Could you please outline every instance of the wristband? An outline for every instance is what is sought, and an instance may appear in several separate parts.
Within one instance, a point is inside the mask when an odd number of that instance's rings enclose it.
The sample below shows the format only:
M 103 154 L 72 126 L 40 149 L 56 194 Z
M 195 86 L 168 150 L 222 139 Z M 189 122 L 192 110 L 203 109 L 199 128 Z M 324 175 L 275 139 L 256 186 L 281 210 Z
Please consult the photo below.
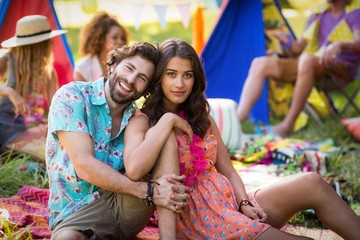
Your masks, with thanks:
M 251 205 L 249 206 L 253 207 L 252 203 L 246 199 L 242 199 L 239 204 L 239 209 L 238 209 L 241 213 L 241 207 L 247 205 Z
M 152 180 L 147 183 L 147 192 L 145 200 L 145 204 L 148 206 L 152 206 L 154 205 L 153 200 L 153 191 L 155 184 L 160 185 L 159 183 L 153 180 Z

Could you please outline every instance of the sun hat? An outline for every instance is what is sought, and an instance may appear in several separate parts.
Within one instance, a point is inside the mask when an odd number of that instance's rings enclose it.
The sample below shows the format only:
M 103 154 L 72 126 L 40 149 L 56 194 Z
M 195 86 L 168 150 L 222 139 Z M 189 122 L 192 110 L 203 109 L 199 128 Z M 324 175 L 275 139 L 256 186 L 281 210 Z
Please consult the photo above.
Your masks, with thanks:
M 7 48 L 28 45 L 38 43 L 49 39 L 58 36 L 67 32 L 66 30 L 52 30 L 50 24 L 48 20 L 45 16 L 39 15 L 29 15 L 24 17 L 23 17 L 17 21 L 16 28 L 16 32 L 15 36 L 2 42 L 1 45 L 2 47 Z

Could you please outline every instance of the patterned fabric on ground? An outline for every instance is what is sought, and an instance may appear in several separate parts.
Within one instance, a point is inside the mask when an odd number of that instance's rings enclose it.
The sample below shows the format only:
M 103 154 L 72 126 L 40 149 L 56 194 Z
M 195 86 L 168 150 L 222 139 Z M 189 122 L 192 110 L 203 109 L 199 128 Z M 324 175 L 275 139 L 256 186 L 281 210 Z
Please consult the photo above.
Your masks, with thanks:
M 0 198 L 0 218 L 0 229 L 0 240 L 3 237 L 1 231 L 3 231 L 3 218 L 9 216 L 7 223 L 13 227 L 16 226 L 17 233 L 24 229 L 24 237 L 28 232 L 26 228 L 28 226 L 33 240 L 41 239 L 43 240 L 50 239 L 52 232 L 48 224 L 49 216 L 48 202 L 49 196 L 49 189 L 42 189 L 32 186 L 25 186 L 20 189 L 16 195 L 11 198 Z M 134 240 L 159 239 L 159 229 L 155 226 L 149 225 L 141 232 L 137 236 Z
M 30 229 L 33 239 L 37 239 L 50 238 L 51 234 L 51 231 L 48 225 L 48 221 L 49 213 L 47 206 L 48 199 L 49 195 L 49 189 L 41 189 L 31 186 L 23 186 L 19 191 L 14 197 L 10 198 L 0 198 L 0 209 L 5 209 L 9 212 L 10 218 L 9 220 L 16 225 L 18 229 L 24 228 L 31 224 Z
M 40 160 L 45 162 L 45 152 L 46 140 L 46 136 L 42 136 L 37 138 L 31 138 L 31 136 L 29 136 L 29 138 L 19 141 L 14 145 L 10 144 L 6 148 L 12 149 L 19 152 L 24 153 L 30 154 L 32 156 Z
M 299 226 L 288 226 L 283 228 L 284 231 L 292 234 L 309 237 L 314 239 L 323 240 L 343 240 L 343 238 L 342 238 L 334 232 L 328 229 L 321 229 L 307 228 Z
M 269 225 L 260 223 L 251 219 L 239 212 L 234 191 L 228 179 L 216 171 L 215 167 L 217 152 L 217 141 L 214 135 L 207 134 L 202 141 L 198 143 L 199 147 L 206 149 L 204 157 L 207 163 L 206 170 L 204 173 L 196 175 L 196 179 L 191 184 L 192 190 L 190 194 L 189 205 L 182 213 L 178 215 L 177 228 L 177 239 L 233 239 L 237 238 L 242 239 L 254 239 L 260 235 Z M 185 175 L 191 175 L 193 170 L 191 158 L 190 146 L 187 142 L 187 135 L 179 133 L 177 136 L 179 147 L 179 152 L 180 166 L 185 166 Z M 254 199 L 250 199 L 255 206 L 257 204 Z

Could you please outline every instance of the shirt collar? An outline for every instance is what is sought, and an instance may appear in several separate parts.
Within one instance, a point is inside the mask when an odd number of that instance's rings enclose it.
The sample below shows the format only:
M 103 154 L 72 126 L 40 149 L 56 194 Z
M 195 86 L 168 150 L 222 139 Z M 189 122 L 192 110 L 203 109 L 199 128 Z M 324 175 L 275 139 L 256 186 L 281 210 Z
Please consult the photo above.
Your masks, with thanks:
M 106 103 L 105 90 L 105 80 L 107 80 L 103 77 L 102 77 L 97 80 L 93 82 L 92 81 L 91 88 L 92 104 L 97 105 L 102 105 Z

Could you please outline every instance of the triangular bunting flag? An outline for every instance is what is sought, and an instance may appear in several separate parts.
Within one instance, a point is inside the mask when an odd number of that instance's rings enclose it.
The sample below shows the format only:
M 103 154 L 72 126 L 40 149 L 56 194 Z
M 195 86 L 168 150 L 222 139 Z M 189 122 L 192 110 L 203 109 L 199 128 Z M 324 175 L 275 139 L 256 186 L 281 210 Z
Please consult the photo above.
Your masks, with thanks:
M 184 27 L 184 28 L 188 28 L 190 20 L 190 17 L 191 3 L 178 3 L 177 6 L 180 12 L 181 16 L 182 23 Z
M 158 15 L 161 27 L 164 28 L 166 27 L 166 22 L 165 17 L 167 6 L 165 5 L 156 5 L 154 6 L 157 14 Z
M 131 4 L 131 6 L 129 7 L 131 7 L 134 20 L 134 26 L 137 31 L 140 28 L 142 12 L 143 8 L 143 5 L 137 4 Z

